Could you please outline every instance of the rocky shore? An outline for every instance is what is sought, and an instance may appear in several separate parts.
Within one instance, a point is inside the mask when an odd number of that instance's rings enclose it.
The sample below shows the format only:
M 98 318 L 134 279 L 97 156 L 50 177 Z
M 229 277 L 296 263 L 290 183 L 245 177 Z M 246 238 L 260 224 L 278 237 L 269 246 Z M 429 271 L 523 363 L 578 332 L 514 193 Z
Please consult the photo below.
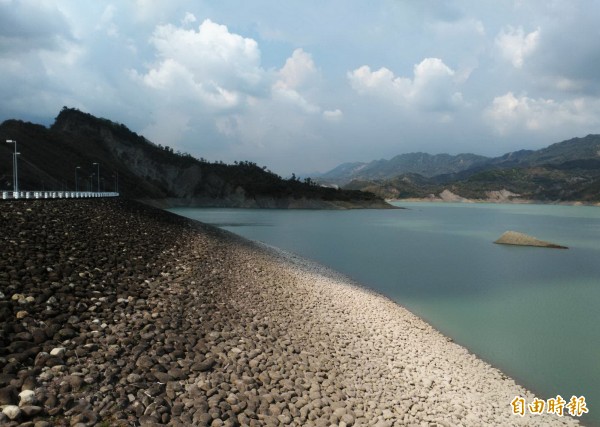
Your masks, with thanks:
M 370 425 L 383 426 L 577 425 L 574 419 L 552 415 L 513 415 L 510 403 L 516 395 L 532 402 L 534 395 L 448 339 L 408 311 L 384 297 L 354 285 L 339 275 L 284 253 L 241 239 L 228 233 L 141 204 L 116 200 L 3 201 L 0 205 L 0 426 L 118 426 L 122 425 L 225 426 L 247 425 L 348 426 Z

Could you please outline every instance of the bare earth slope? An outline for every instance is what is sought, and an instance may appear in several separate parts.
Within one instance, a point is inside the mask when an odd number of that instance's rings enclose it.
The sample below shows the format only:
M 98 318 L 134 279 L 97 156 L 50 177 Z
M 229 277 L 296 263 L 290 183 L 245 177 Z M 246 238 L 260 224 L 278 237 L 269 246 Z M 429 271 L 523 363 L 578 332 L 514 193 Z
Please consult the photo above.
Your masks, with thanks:
M 136 425 L 297 425 L 316 426 L 379 425 L 477 426 L 484 425 L 574 425 L 577 421 L 552 415 L 511 415 L 510 402 L 517 394 L 531 402 L 533 395 L 392 301 L 348 282 L 345 278 L 290 255 L 243 240 L 228 233 L 139 204 L 115 200 L 27 202 L 0 203 L 0 369 L 0 403 L 15 420 L 0 414 L 1 425 L 15 425 L 33 419 L 42 425 Z

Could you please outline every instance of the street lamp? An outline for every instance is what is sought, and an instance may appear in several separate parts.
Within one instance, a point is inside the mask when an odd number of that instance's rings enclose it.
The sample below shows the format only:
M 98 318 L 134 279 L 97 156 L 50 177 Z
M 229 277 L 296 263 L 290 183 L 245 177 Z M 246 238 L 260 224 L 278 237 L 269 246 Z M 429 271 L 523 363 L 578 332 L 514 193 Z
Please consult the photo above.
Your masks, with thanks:
M 75 171 L 75 191 L 78 192 L 78 170 L 82 168 L 80 166 L 76 166 Z
M 97 191 L 100 192 L 100 164 L 96 162 L 94 162 L 93 165 L 95 165 L 97 168 Z
M 14 145 L 13 162 L 13 193 L 18 193 L 18 164 L 17 157 L 20 153 L 17 152 L 17 141 L 15 140 L 6 140 L 7 143 L 13 143 Z
M 115 171 L 114 175 L 113 173 L 114 181 L 114 189 L 115 193 L 118 193 L 118 171 Z

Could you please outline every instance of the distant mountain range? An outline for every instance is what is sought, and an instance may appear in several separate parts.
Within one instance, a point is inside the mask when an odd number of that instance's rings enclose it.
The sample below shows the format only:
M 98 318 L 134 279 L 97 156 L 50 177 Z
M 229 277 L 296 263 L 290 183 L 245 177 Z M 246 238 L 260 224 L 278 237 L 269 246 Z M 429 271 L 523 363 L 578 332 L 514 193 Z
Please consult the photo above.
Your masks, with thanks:
M 368 163 L 361 162 L 345 163 L 323 174 L 316 176 L 319 182 L 323 182 L 342 185 L 354 180 L 390 179 L 405 173 L 415 173 L 427 177 L 432 177 L 438 175 L 459 172 L 485 163 L 489 158 L 472 154 L 460 154 L 456 155 L 442 154 L 433 155 L 421 152 L 398 155 L 388 160 L 375 160 Z
M 324 208 L 390 207 L 380 198 L 370 193 L 321 187 L 310 180 L 284 179 L 262 167 L 247 161 L 236 162 L 232 165 L 193 158 L 190 154 L 175 152 L 172 148 L 153 143 L 118 123 L 64 107 L 50 128 L 17 120 L 7 120 L 0 125 L 0 140 L 17 139 L 19 153 L 19 181 L 21 190 L 76 190 L 93 190 L 112 191 L 117 188 L 124 197 L 139 199 L 161 206 L 210 206 L 225 207 Z M 3 142 L 0 146 L 0 190 L 12 191 L 12 146 Z M 94 164 L 99 162 L 100 182 L 98 186 L 98 166 Z
M 504 194 L 515 194 L 509 197 L 545 201 L 579 201 L 600 202 L 600 135 L 589 135 L 582 138 L 576 138 L 556 143 L 539 150 L 522 150 L 509 153 L 493 158 L 470 154 L 459 155 L 415 153 L 403 154 L 388 160 L 379 160 L 368 163 L 345 163 L 315 178 L 319 183 L 340 185 L 344 188 L 371 191 L 385 198 L 434 198 L 446 190 L 460 197 L 480 199 L 496 198 L 499 191 L 505 190 Z

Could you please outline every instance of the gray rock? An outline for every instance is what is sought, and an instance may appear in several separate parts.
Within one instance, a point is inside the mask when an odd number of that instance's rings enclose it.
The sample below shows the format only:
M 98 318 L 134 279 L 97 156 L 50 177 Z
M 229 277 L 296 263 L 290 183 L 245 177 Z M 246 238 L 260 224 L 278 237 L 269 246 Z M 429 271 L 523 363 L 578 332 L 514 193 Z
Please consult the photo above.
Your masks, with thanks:
M 214 358 L 210 357 L 203 361 L 192 365 L 191 369 L 194 370 L 201 372 L 205 372 L 210 370 L 211 369 L 216 365 L 216 361 Z
M 38 415 L 43 411 L 43 407 L 31 405 L 21 406 L 20 408 L 23 414 L 28 418 L 30 418 Z
M 17 403 L 17 390 L 15 386 L 10 385 L 0 389 L 0 406 L 3 405 L 9 405 Z

